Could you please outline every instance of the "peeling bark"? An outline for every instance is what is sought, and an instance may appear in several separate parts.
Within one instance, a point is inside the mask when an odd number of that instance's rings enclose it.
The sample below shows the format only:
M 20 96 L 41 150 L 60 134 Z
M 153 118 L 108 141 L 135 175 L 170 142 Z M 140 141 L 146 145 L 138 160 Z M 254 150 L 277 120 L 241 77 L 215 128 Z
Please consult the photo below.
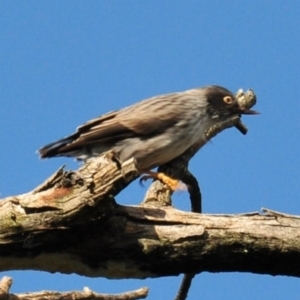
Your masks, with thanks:
M 276 213 L 239 215 L 207 215 L 180 211 L 170 206 L 153 205 L 153 201 L 139 206 L 121 206 L 115 202 L 114 197 L 118 192 L 138 175 L 133 161 L 126 162 L 121 170 L 112 162 L 103 165 L 103 159 L 96 159 L 85 165 L 78 172 L 71 172 L 60 169 L 47 184 L 29 193 L 0 200 L 0 270 L 42 270 L 50 272 L 73 273 L 92 277 L 101 276 L 109 278 L 140 278 L 176 275 L 181 273 L 220 272 L 239 271 L 265 274 L 299 276 L 300 272 L 293 262 L 300 260 L 299 238 L 300 218 Z

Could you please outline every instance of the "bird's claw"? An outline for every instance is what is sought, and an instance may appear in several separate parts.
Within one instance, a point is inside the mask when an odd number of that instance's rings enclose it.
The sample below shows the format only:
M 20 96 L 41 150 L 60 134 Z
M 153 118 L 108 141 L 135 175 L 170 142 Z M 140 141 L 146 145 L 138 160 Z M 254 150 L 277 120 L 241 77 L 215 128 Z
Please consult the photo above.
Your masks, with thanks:
M 148 173 L 147 171 L 147 175 L 142 176 L 139 181 L 140 183 L 141 184 L 149 179 L 155 179 L 159 180 L 166 185 L 173 191 L 183 190 L 187 190 L 187 188 L 185 184 L 184 184 L 180 181 L 176 179 L 172 178 L 167 175 L 163 173 L 157 172 L 153 172 L 149 171 Z

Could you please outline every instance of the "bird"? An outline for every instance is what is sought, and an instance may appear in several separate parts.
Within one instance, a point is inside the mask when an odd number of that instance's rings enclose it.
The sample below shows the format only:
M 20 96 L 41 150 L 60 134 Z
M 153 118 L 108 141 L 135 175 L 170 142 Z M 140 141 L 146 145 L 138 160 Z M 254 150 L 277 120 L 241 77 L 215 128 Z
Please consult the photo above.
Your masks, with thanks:
M 225 88 L 217 85 L 210 85 L 179 92 L 164 94 L 145 99 L 130 106 L 101 115 L 78 127 L 75 133 L 43 147 L 38 150 L 41 159 L 61 156 L 72 157 L 84 161 L 110 151 L 122 162 L 134 157 L 140 174 L 150 174 L 151 177 L 164 178 L 151 170 L 167 163 L 182 154 L 191 147 L 199 143 L 206 143 L 205 133 L 210 127 L 226 120 L 236 115 L 241 116 L 242 114 L 253 115 L 258 113 L 242 106 L 232 92 Z

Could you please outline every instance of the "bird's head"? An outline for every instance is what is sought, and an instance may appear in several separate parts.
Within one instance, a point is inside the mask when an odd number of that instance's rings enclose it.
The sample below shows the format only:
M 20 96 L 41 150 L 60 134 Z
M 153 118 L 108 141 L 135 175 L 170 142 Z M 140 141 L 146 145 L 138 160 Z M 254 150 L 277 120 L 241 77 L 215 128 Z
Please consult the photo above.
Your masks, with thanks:
M 223 120 L 235 115 L 240 115 L 244 114 L 253 115 L 259 113 L 246 107 L 243 107 L 241 103 L 239 103 L 235 95 L 228 90 L 222 87 L 213 85 L 214 86 L 209 86 L 204 88 L 204 94 L 207 101 L 207 111 L 212 119 L 216 119 Z

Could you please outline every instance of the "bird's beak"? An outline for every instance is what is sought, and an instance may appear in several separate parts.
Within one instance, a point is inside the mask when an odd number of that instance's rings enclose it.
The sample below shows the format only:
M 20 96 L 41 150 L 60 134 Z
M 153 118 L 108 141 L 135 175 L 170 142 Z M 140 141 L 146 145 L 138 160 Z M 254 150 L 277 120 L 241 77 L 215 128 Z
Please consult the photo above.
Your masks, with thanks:
M 240 114 L 251 115 L 256 115 L 261 113 L 258 112 L 253 110 L 242 108 L 240 108 Z
M 239 114 L 251 115 L 255 115 L 260 114 L 260 113 L 254 110 L 252 110 L 240 104 L 239 104 L 237 108 L 236 107 L 236 112 Z

